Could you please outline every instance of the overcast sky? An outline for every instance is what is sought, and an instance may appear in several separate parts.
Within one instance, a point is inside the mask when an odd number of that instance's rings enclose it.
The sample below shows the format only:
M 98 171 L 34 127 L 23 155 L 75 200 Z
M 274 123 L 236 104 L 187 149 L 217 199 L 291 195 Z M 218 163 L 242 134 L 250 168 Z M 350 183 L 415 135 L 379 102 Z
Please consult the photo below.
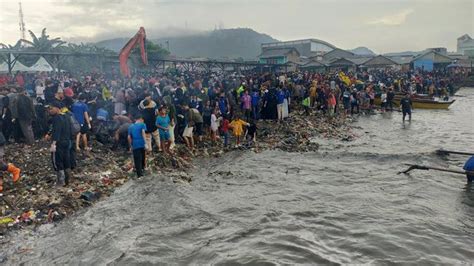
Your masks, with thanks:
M 39 34 L 42 28 L 46 27 L 50 36 L 76 41 L 91 41 L 114 37 L 127 37 L 137 31 L 140 26 L 144 26 L 149 36 L 154 38 L 170 32 L 180 32 L 184 29 L 211 30 L 218 26 L 226 28 L 247 27 L 281 40 L 316 38 L 324 40 L 342 48 L 354 48 L 358 46 L 366 46 L 379 53 L 412 50 L 420 50 L 430 47 L 446 47 L 453 52 L 456 48 L 456 38 L 466 33 L 474 37 L 474 0 L 278 0 L 106 0 L 22 0 L 26 29 Z M 20 38 L 18 8 L 18 0 L 0 0 L 0 42 L 13 44 Z

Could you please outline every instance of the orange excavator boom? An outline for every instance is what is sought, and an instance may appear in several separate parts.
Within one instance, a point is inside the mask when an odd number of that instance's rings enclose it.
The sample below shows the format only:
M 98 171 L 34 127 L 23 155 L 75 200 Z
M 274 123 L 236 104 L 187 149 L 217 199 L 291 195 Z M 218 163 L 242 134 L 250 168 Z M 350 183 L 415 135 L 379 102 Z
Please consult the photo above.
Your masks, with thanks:
M 120 69 L 123 76 L 127 77 L 131 77 L 130 72 L 130 70 L 127 64 L 128 59 L 130 54 L 135 46 L 139 44 L 140 46 L 140 50 L 142 61 L 146 66 L 148 64 L 147 55 L 145 47 L 145 43 L 146 37 L 145 29 L 141 26 L 139 30 L 134 37 L 129 40 L 121 50 L 119 54 Z

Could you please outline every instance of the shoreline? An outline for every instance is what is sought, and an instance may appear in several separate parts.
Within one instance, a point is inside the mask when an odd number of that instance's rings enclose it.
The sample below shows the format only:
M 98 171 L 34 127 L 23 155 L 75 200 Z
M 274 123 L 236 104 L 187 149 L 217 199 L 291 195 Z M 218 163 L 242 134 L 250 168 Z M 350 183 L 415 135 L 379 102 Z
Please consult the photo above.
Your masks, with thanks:
M 11 144 L 6 146 L 6 153 L 22 170 L 22 178 L 19 183 L 12 186 L 10 178 L 4 178 L 5 187 L 0 208 L 2 215 L 0 226 L 0 235 L 3 239 L 2 244 L 9 243 L 4 237 L 15 231 L 29 229 L 34 231 L 43 224 L 55 224 L 85 208 L 92 206 L 95 202 L 104 200 L 114 193 L 115 189 L 122 186 L 135 176 L 131 155 L 124 151 L 111 151 L 109 147 L 94 140 L 92 152 L 77 154 L 78 167 L 74 171 L 74 179 L 68 187 L 54 188 L 55 174 L 51 166 L 48 144 L 39 139 L 31 148 L 26 149 L 20 144 Z M 294 110 L 283 123 L 262 120 L 258 121 L 257 141 L 256 146 L 223 149 L 221 142 L 214 144 L 207 139 L 201 143 L 193 154 L 182 144 L 177 144 L 173 156 L 158 152 L 147 158 L 148 166 L 147 175 L 169 173 L 173 183 L 192 183 L 192 178 L 188 175 L 188 171 L 194 168 L 194 162 L 196 158 L 217 158 L 236 149 L 257 152 L 267 150 L 278 149 L 287 152 L 304 152 L 317 151 L 320 145 L 313 140 L 319 137 L 349 141 L 356 137 L 351 132 L 351 125 L 352 119 L 341 115 L 330 118 L 325 115 L 317 113 L 310 116 L 303 116 L 299 114 L 299 110 Z

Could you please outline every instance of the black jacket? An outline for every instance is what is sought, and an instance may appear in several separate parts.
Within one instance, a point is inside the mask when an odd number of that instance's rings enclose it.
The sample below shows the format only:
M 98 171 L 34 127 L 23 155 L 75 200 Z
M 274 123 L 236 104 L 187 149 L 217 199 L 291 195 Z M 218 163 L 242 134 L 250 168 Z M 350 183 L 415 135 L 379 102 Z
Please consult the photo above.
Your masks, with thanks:
M 32 99 L 29 97 L 25 95 L 22 94 L 17 96 L 17 105 L 18 119 L 23 120 L 30 121 L 35 119 L 36 118 L 36 114 Z

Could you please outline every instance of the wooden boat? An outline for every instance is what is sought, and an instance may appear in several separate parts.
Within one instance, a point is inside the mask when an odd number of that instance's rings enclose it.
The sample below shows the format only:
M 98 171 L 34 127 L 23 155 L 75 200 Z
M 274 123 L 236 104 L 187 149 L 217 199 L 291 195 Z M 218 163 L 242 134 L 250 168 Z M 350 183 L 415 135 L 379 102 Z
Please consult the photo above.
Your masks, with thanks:
M 428 96 L 412 96 L 412 104 L 414 109 L 443 109 L 447 110 L 451 104 L 455 102 L 455 100 L 446 101 L 438 100 L 432 98 Z M 396 95 L 393 101 L 392 101 L 394 109 L 399 107 L 402 96 Z M 375 104 L 380 106 L 381 104 L 381 100 L 380 96 L 379 96 L 374 99 Z

